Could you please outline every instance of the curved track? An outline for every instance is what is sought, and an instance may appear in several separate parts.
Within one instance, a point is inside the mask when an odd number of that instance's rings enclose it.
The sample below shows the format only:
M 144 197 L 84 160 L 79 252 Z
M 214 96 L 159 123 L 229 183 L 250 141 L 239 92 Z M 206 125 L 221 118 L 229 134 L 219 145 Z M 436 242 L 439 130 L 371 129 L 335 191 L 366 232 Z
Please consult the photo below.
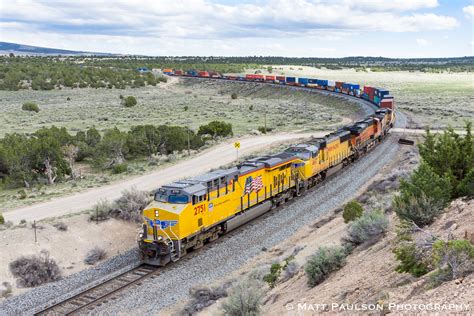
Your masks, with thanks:
M 137 287 L 148 280 L 154 278 L 163 273 L 166 274 L 166 269 L 149 266 L 145 265 L 141 265 L 104 282 L 63 301 L 48 307 L 34 315 L 70 315 L 90 312 L 104 303 L 115 300 L 125 290 L 135 286 Z M 206 247 L 208 252 L 215 246 L 218 247 L 224 243 L 232 236 L 240 234 L 244 230 L 249 229 L 258 222 L 267 221 L 286 206 L 280 206 L 276 211 L 272 211 L 251 223 L 247 224 L 221 239 Z M 395 153 L 396 140 L 392 134 L 385 142 L 384 146 L 377 146 L 374 150 L 379 153 L 373 155 L 371 150 L 366 156 L 373 156 L 369 159 L 374 161 L 380 157 L 383 149 L 378 147 L 387 148 L 386 156 L 390 156 L 389 154 Z M 407 120 L 404 114 L 396 111 L 396 128 L 405 128 Z M 303 195 L 307 196 L 312 192 L 323 190 L 329 181 L 337 181 L 332 178 L 339 177 L 340 171 L 333 176 L 328 177 L 328 180 L 323 183 L 322 188 L 318 185 Z M 181 260 L 187 262 L 194 256 L 202 257 L 201 250 L 189 255 Z M 358 100 L 366 105 L 370 105 L 373 110 L 377 107 L 367 101 L 350 96 L 342 95 L 342 96 Z M 287 87 L 293 89 L 302 89 L 329 94 L 334 93 L 330 91 L 323 91 L 299 87 Z M 301 212 L 297 212 L 291 217 L 291 221 L 298 222 L 298 218 L 293 216 L 302 217 Z M 367 170 L 373 165 L 369 163 L 362 171 L 371 174 L 375 170 Z M 176 265 L 172 265 L 171 270 L 179 269 Z M 253 244 L 258 242 L 254 240 L 248 245 L 259 246 Z M 333 92 L 340 97 L 342 94 Z M 284 225 L 279 228 L 284 230 Z M 306 199 L 302 196 L 301 200 Z M 290 205 L 295 204 L 291 201 Z M 300 201 L 297 198 L 295 202 Z M 306 217 L 311 214 L 305 214 Z

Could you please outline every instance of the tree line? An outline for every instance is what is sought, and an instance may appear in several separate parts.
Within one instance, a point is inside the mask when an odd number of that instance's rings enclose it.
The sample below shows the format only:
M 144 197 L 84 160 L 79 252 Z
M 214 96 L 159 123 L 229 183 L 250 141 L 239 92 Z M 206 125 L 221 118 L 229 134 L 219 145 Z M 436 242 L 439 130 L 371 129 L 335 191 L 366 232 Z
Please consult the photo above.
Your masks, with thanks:
M 106 129 L 102 134 L 94 127 L 76 133 L 72 136 L 65 127 L 60 128 L 55 126 L 40 129 L 30 135 L 15 133 L 6 135 L 0 141 L 0 183 L 4 188 L 29 187 L 38 183 L 43 183 L 51 185 L 59 181 L 77 178 L 75 163 L 80 161 L 89 162 L 92 166 L 102 169 L 120 172 L 127 161 L 162 154 L 169 154 L 187 149 L 197 149 L 203 146 L 207 140 L 232 135 L 232 127 L 229 123 L 214 121 L 200 127 L 197 133 L 186 127 L 159 125 L 140 125 L 132 127 L 129 131 L 122 131 L 117 128 Z
M 141 87 L 147 85 L 155 86 L 160 81 L 167 81 L 164 77 L 156 77 L 151 73 L 142 74 L 132 69 L 121 68 L 103 67 L 92 65 L 86 65 L 78 60 L 74 61 L 52 58 L 30 57 L 15 57 L 11 58 L 5 57 L 0 57 L 0 90 L 9 90 L 16 91 L 21 89 L 46 90 L 50 90 L 63 87 L 74 88 L 111 88 L 124 89 L 127 87 Z

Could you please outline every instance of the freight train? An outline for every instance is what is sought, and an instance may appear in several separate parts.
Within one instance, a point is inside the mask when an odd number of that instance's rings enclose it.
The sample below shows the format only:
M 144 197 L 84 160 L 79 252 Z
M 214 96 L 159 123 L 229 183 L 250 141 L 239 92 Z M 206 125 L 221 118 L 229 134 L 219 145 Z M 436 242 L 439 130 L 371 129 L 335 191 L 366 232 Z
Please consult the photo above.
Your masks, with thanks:
M 145 263 L 161 266 L 178 260 L 190 251 L 197 249 L 293 198 L 324 180 L 329 171 L 344 167 L 364 156 L 366 152 L 383 140 L 393 126 L 395 118 L 392 107 L 382 107 L 365 119 L 346 126 L 321 138 L 314 138 L 307 141 L 290 147 L 281 153 L 249 159 L 233 168 L 221 169 L 183 180 L 177 181 L 161 187 L 154 193 L 154 201 L 143 210 L 144 221 L 138 237 L 138 244 Z M 358 85 L 346 84 L 338 86 L 355 96 L 354 89 L 359 89 Z M 264 82 L 268 79 L 260 75 L 252 75 L 252 80 Z M 293 83 L 292 77 L 285 77 L 285 84 Z M 248 80 L 245 76 L 230 80 Z M 211 79 L 213 74 L 206 72 L 206 77 Z M 274 76 L 270 81 L 282 80 Z M 319 84 L 308 80 L 307 84 Z M 294 82 L 301 82 L 298 77 Z
M 362 86 L 358 84 L 350 83 L 339 81 L 321 79 L 271 75 L 258 74 L 234 75 L 228 75 L 210 71 L 201 71 L 191 70 L 185 71 L 177 69 L 164 69 L 163 73 L 167 75 L 189 77 L 209 78 L 229 80 L 255 82 L 311 88 L 336 92 L 353 96 L 358 98 L 362 98 L 372 103 L 381 108 L 388 108 L 394 110 L 394 99 L 386 89 L 369 86 Z

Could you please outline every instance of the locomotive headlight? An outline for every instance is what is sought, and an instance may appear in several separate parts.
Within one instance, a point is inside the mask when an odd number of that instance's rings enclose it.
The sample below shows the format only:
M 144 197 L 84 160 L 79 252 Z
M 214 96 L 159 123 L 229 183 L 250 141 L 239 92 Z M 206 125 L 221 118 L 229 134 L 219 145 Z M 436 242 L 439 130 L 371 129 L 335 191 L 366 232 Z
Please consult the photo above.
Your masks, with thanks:
M 144 235 L 143 233 L 140 233 L 139 236 L 140 239 L 142 239 Z
M 159 211 L 157 210 L 155 210 L 155 217 L 158 217 L 159 215 Z
M 158 236 L 157 240 L 160 241 L 164 238 L 162 236 Z

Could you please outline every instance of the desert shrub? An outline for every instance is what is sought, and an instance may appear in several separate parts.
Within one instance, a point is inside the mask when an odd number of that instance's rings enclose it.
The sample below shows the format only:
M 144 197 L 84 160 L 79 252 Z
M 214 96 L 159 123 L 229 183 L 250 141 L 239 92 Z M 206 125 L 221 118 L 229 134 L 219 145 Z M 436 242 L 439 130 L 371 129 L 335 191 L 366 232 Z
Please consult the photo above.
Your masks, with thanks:
M 346 254 L 343 248 L 338 246 L 333 246 L 329 247 L 320 247 L 316 253 L 316 254 L 311 257 L 306 264 L 305 269 L 308 279 L 308 285 L 313 287 L 325 280 L 330 273 L 337 270 L 341 268 L 345 263 Z
M 2 282 L 2 283 L 0 287 L 0 298 L 7 298 L 11 296 L 12 292 L 12 285 L 8 282 Z
M 40 110 L 39 107 L 36 103 L 30 102 L 24 102 L 22 106 L 22 110 L 27 111 L 36 112 L 37 114 Z
M 238 97 L 237 93 L 232 93 L 231 95 L 231 99 L 237 99 Z
M 61 231 L 67 231 L 68 227 L 64 222 L 59 222 L 52 225 L 58 230 Z
M 396 267 L 396 271 L 400 273 L 409 273 L 416 277 L 419 277 L 429 272 L 429 266 L 424 257 L 421 251 L 417 247 L 415 243 L 411 242 L 403 242 L 397 247 L 393 251 L 397 260 L 401 263 Z
M 414 172 L 408 181 L 402 180 L 400 184 L 400 195 L 394 198 L 394 210 L 401 219 L 412 221 L 421 226 L 427 225 L 434 221 L 434 219 L 447 205 L 450 199 L 451 185 L 448 178 L 437 175 L 429 165 L 423 162 Z
M 59 280 L 61 277 L 61 273 L 59 267 L 54 259 L 50 258 L 49 253 L 43 249 L 39 255 L 23 256 L 11 262 L 9 266 L 11 272 L 17 279 L 19 286 L 26 287 L 34 287 L 42 284 Z
M 460 182 L 458 186 L 459 194 L 460 196 L 464 196 L 473 197 L 474 195 L 474 168 L 469 171 L 469 172 L 464 179 Z
M 253 111 L 254 107 L 255 106 L 251 105 L 249 107 L 249 111 Z
M 124 190 L 121 197 L 114 202 L 114 205 L 110 212 L 110 214 L 112 217 L 124 220 L 129 221 L 141 222 L 141 214 L 142 210 L 146 207 L 149 202 L 149 199 L 146 192 L 136 190 L 134 187 L 129 190 Z
M 433 244 L 433 257 L 434 263 L 438 268 L 440 270 L 447 270 L 451 280 L 467 275 L 469 273 L 474 271 L 474 246 L 467 240 L 462 239 L 460 240 L 447 240 L 449 241 L 439 240 Z
M 270 269 L 270 273 L 266 275 L 263 277 L 263 281 L 267 282 L 269 284 L 270 288 L 273 288 L 275 286 L 278 279 L 281 273 L 282 267 L 279 263 L 275 263 L 271 265 Z
M 222 305 L 225 315 L 236 316 L 249 315 L 259 315 L 261 311 L 262 300 L 264 296 L 264 293 L 261 282 L 251 278 L 247 278 L 239 282 L 232 288 L 226 301 L 224 301 Z
M 136 105 L 137 103 L 137 101 L 135 97 L 133 96 L 128 96 L 124 98 L 122 104 L 126 107 L 132 107 Z
M 188 105 L 185 105 L 183 108 L 184 111 L 188 111 L 189 107 Z
M 121 163 L 112 166 L 111 171 L 114 174 L 120 174 L 126 172 L 128 169 L 128 165 L 125 163 Z
M 363 212 L 364 212 L 363 208 L 359 202 L 358 204 L 358 202 L 354 200 L 349 202 L 344 206 L 342 217 L 343 216 L 345 224 L 346 223 L 348 223 L 362 216 Z
M 261 126 L 262 127 L 258 127 L 258 131 L 264 134 L 272 131 L 274 129 L 272 128 Z
M 464 195 L 462 181 L 474 169 L 474 143 L 471 132 L 472 126 L 472 122 L 466 122 L 466 133 L 464 136 L 457 134 L 452 128 L 448 128 L 443 134 L 437 135 L 431 134 L 429 129 L 425 136 L 425 141 L 419 145 L 419 151 L 422 158 L 432 169 L 432 171 L 440 177 L 444 177 L 449 179 L 450 185 L 449 191 L 447 191 L 452 199 Z
M 5 224 L 5 220 L 1 212 L 0 215 L 0 225 L 1 225 Z
M 28 196 L 26 190 L 22 189 L 18 191 L 19 197 L 17 198 L 22 199 L 26 199 Z
M 288 263 L 286 267 L 283 271 L 282 281 L 285 281 L 293 277 L 298 271 L 299 267 L 297 263 L 293 261 L 292 261 Z
M 411 221 L 420 226 L 424 226 L 429 224 L 433 222 L 435 218 L 439 216 L 443 211 L 443 203 L 423 193 L 419 196 L 411 196 L 406 199 L 395 199 L 394 208 L 395 212 L 401 219 Z
M 227 296 L 227 289 L 229 285 L 228 283 L 218 287 L 202 286 L 195 286 L 190 288 L 189 293 L 192 299 L 188 301 L 181 314 L 188 315 L 196 315 L 200 311 L 209 306 L 213 304 L 219 299 Z
M 233 135 L 232 128 L 232 124 L 220 121 L 213 121 L 208 124 L 199 126 L 198 135 L 210 135 L 215 138 L 218 137 L 222 137 L 231 136 Z
M 102 221 L 108 219 L 113 206 L 112 205 L 109 201 L 105 200 L 101 200 L 90 210 L 90 214 L 89 219 L 93 221 Z
M 389 222 L 385 215 L 380 211 L 369 211 L 371 212 L 366 212 L 360 217 L 351 223 L 348 229 L 348 235 L 347 240 L 353 244 L 358 245 L 367 242 L 374 242 L 380 238 L 386 231 L 388 227 Z
M 102 260 L 106 258 L 106 252 L 105 250 L 97 246 L 88 251 L 84 260 L 84 263 L 89 265 L 93 265 Z

